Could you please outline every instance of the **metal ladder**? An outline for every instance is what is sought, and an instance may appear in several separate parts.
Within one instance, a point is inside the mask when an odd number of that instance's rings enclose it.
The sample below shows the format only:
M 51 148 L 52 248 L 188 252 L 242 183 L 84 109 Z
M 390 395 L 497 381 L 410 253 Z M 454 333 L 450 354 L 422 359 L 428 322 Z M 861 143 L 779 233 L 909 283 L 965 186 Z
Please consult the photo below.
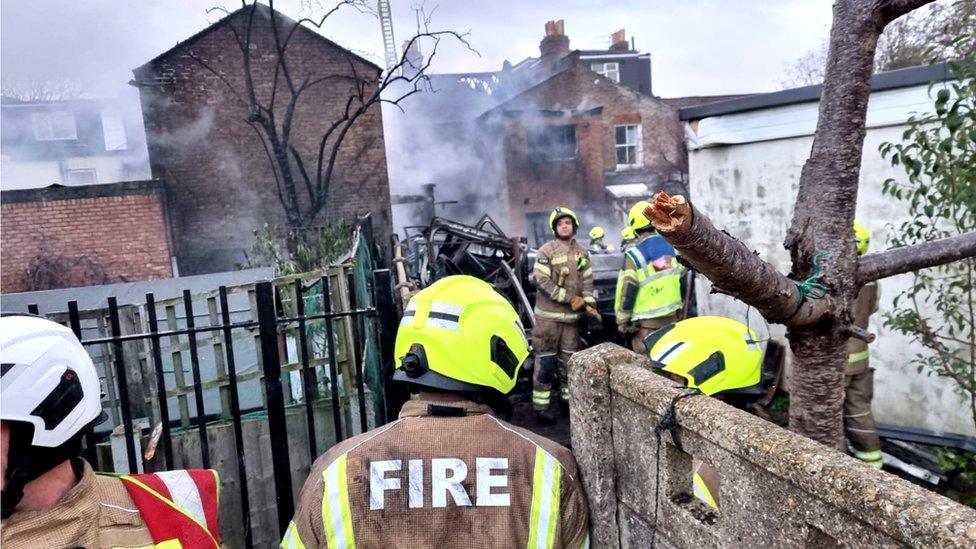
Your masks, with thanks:
M 386 70 L 390 70 L 398 63 L 399 59 L 397 53 L 394 36 L 391 10 L 389 0 L 378 0 L 377 5 L 384 45 Z

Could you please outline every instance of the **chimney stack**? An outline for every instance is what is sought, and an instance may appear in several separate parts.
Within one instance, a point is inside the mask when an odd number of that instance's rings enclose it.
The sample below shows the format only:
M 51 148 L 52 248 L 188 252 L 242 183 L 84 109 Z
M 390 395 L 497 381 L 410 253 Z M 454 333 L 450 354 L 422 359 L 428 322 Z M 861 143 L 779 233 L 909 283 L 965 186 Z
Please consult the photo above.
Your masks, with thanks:
M 565 35 L 564 28 L 564 20 L 561 19 L 557 21 L 548 21 L 545 25 L 545 36 L 540 44 L 540 51 L 543 56 L 565 54 L 569 52 L 569 38 Z
M 630 46 L 626 38 L 625 31 L 623 28 L 611 34 L 611 42 L 610 51 L 630 51 Z
M 424 58 L 419 45 L 419 41 L 414 41 L 411 45 L 409 40 L 403 42 L 404 58 L 404 62 L 402 66 L 402 72 L 404 77 L 412 78 L 418 74 L 423 66 L 424 62 Z

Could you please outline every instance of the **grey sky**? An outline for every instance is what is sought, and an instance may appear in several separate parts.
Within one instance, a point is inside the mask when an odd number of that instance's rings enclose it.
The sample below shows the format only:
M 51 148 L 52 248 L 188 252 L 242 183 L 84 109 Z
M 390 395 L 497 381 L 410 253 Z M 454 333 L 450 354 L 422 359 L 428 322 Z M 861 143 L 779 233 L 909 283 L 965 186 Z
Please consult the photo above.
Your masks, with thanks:
M 610 33 L 622 27 L 635 38 L 638 49 L 652 53 L 655 94 L 666 96 L 714 94 L 776 90 L 784 65 L 823 42 L 829 31 L 832 3 L 828 0 L 716 0 L 588 1 L 534 2 L 506 0 L 427 0 L 425 8 L 433 11 L 432 28 L 470 32 L 470 45 L 481 53 L 480 57 L 457 45 L 444 48 L 433 66 L 436 72 L 497 70 L 505 59 L 515 61 L 537 54 L 544 24 L 549 19 L 564 19 L 572 48 L 599 48 L 608 46 Z M 125 89 L 132 69 L 221 17 L 205 13 L 209 6 L 222 5 L 232 9 L 240 4 L 226 0 L 4 0 L 0 6 L 0 70 L 2 77 L 20 79 L 62 77 L 84 80 L 91 94 L 114 95 Z M 382 43 L 377 19 L 348 9 L 327 23 L 323 33 L 346 47 L 382 60 Z M 416 25 L 413 9 L 419 0 L 391 0 L 398 44 L 411 35 Z M 332 6 L 328 0 L 278 0 L 276 7 L 294 18 L 309 14 L 309 5 Z

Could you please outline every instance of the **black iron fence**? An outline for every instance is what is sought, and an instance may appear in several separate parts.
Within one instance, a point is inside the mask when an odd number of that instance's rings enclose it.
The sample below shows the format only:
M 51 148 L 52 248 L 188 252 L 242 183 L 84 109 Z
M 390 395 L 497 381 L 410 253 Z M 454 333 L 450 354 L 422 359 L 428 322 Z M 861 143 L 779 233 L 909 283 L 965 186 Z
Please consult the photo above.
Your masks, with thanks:
M 157 471 L 193 466 L 216 468 L 222 480 L 221 523 L 228 546 L 268 546 L 280 538 L 292 516 L 297 492 L 312 463 L 328 446 L 384 422 L 392 415 L 385 383 L 389 378 L 389 360 L 379 360 L 391 352 L 395 319 L 390 272 L 384 269 L 365 273 L 340 269 L 311 280 L 298 276 L 283 281 L 255 283 L 244 292 L 222 286 L 207 298 L 208 315 L 194 312 L 195 296 L 184 290 L 181 300 L 160 304 L 150 292 L 133 314 L 110 297 L 107 308 L 99 313 L 80 312 L 76 302 L 69 302 L 67 315 L 51 315 L 69 325 L 101 366 L 113 430 L 88 435 L 85 452 L 96 470 Z M 244 352 L 258 363 L 253 371 L 240 372 L 241 342 L 253 342 Z M 108 322 L 100 337 L 84 337 L 83 323 Z M 269 507 L 275 507 L 277 533 L 266 525 Z M 249 306 L 234 309 L 230 297 L 242 303 L 245 294 Z M 248 408 L 242 407 L 242 390 L 249 387 Z M 185 380 L 187 353 L 192 383 Z M 166 325 L 162 324 L 158 310 L 162 307 Z

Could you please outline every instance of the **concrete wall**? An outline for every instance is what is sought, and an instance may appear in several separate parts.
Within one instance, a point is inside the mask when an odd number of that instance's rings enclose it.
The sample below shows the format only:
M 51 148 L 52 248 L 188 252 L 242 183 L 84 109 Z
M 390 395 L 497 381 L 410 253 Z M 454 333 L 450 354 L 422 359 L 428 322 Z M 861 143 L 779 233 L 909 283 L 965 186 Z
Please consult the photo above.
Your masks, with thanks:
M 791 432 L 709 397 L 698 395 L 682 399 L 676 406 L 679 437 L 684 451 L 679 451 L 666 430 L 657 444 L 653 430 L 674 397 L 688 391 L 651 372 L 648 359 L 610 343 L 575 354 L 570 366 L 570 384 L 572 444 L 589 501 L 591 516 L 591 538 L 594 547 L 723 547 L 843 546 L 872 547 L 959 547 L 976 545 L 976 511 L 968 508 Z M 720 472 L 717 511 L 691 497 L 693 457 L 706 461 Z
M 789 271 L 790 258 L 782 243 L 791 220 L 801 169 L 812 147 L 812 135 L 761 142 L 713 147 L 689 151 L 690 194 L 697 208 L 706 213 L 715 224 L 758 251 L 759 255 L 785 273 Z M 908 360 L 924 350 L 921 346 L 883 327 L 883 315 L 892 310 L 892 299 L 912 284 L 912 275 L 907 274 L 882 280 L 879 312 L 872 316 L 869 329 L 879 337 L 871 347 L 871 366 L 876 369 L 874 411 L 879 422 L 939 431 L 976 435 L 972 419 L 948 380 L 919 374 Z M 907 218 L 907 205 L 881 194 L 882 182 L 889 177 L 906 181 L 901 167 L 893 168 L 879 155 L 878 146 L 885 142 L 899 142 L 905 125 L 868 128 L 865 140 L 856 217 L 872 231 L 871 251 L 880 251 L 889 248 L 889 234 Z M 704 277 L 699 277 L 698 298 L 700 314 L 717 314 L 745 321 L 746 304 L 722 295 L 709 293 L 711 286 Z M 767 333 L 761 317 L 753 310 L 749 323 L 761 334 Z M 771 326 L 773 337 L 785 341 L 783 326 Z

